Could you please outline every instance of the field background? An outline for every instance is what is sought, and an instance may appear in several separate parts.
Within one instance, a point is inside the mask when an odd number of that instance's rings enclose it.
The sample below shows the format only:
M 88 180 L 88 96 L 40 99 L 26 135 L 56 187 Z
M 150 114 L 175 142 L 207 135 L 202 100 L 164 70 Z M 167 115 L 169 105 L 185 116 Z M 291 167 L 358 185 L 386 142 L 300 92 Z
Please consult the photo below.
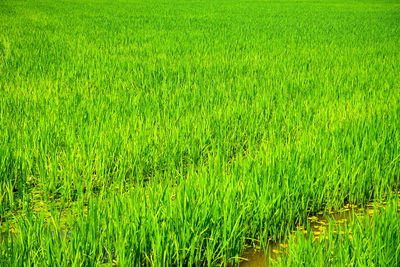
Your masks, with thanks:
M 279 240 L 296 224 L 305 220 L 307 216 L 322 210 L 335 210 L 348 203 L 361 205 L 373 199 L 383 199 L 400 186 L 400 2 L 379 0 L 277 1 L 212 0 L 196 1 L 161 0 L 97 1 L 84 0 L 50 1 L 18 1 L 1 0 L 0 5 L 0 212 L 1 216 L 0 259 L 4 264 L 89 265 L 112 262 L 118 265 L 216 265 L 237 262 L 246 245 L 265 245 L 268 239 Z

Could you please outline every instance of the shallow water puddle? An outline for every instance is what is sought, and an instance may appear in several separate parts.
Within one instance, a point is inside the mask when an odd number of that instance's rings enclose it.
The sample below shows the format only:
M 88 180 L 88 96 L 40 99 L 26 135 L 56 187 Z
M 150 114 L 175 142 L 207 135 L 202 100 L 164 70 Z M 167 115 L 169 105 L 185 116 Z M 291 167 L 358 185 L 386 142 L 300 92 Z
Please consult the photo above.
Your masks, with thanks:
M 361 208 L 356 205 L 347 204 L 342 209 L 337 212 L 320 212 L 313 216 L 308 217 L 309 226 L 309 231 L 313 234 L 314 240 L 319 239 L 322 234 L 328 231 L 333 231 L 333 233 L 338 233 L 342 234 L 344 233 L 343 229 L 346 224 L 351 222 L 355 218 L 362 218 L 368 216 L 370 219 L 374 213 L 374 206 L 376 211 L 381 208 L 385 208 L 386 203 L 383 201 L 381 205 L 372 203 L 368 203 L 364 208 Z M 239 263 L 238 267 L 258 267 L 273 266 L 274 263 L 280 256 L 288 246 L 286 243 L 280 242 L 271 242 L 265 252 L 251 248 L 244 251 L 243 255 L 241 257 L 245 259 Z M 306 235 L 308 231 L 302 226 L 298 226 L 293 232 L 300 230 Z M 332 229 L 328 229 L 329 223 L 335 227 Z

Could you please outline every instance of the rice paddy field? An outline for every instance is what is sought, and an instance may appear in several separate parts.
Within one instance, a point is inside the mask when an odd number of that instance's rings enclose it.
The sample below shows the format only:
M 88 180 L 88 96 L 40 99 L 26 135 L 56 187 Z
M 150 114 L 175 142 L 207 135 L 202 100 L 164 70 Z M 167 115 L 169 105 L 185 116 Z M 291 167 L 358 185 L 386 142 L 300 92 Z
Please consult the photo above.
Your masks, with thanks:
M 280 244 L 279 257 L 264 264 L 282 266 L 400 266 L 400 216 L 399 212 L 400 168 L 400 2 L 395 0 L 106 0 L 0 0 L 0 266 L 234 266 L 246 263 L 245 250 L 252 249 L 267 252 L 272 243 Z M 374 212 L 361 218 L 355 217 L 338 230 L 327 230 L 317 238 L 312 236 L 310 218 L 334 213 L 346 207 L 364 208 L 369 203 L 374 203 Z M 330 220 L 327 224 L 334 228 L 335 220 Z

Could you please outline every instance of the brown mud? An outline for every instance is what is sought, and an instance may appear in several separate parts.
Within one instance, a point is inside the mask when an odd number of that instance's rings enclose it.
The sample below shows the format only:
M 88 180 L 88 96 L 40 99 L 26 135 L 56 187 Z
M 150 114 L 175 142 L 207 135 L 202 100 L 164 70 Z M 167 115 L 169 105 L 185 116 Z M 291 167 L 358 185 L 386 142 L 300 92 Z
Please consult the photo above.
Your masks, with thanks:
M 355 205 L 348 204 L 338 211 L 334 212 L 319 212 L 315 215 L 307 218 L 308 228 L 306 227 L 302 225 L 297 226 L 292 232 L 293 235 L 296 231 L 302 231 L 306 236 L 307 232 L 307 228 L 312 234 L 314 240 L 318 240 L 325 233 L 329 231 L 333 231 L 333 233 L 337 233 L 344 234 L 344 230 L 345 226 L 357 218 L 371 218 L 375 212 L 386 208 L 386 202 L 384 201 L 380 203 L 371 202 L 362 207 Z M 246 249 L 241 257 L 243 260 L 239 263 L 238 267 L 258 267 L 273 266 L 275 261 L 280 258 L 282 254 L 288 246 L 284 241 L 279 242 L 271 242 L 267 244 L 267 248 L 263 250 L 256 250 L 253 248 Z M 335 227 L 330 228 L 331 225 Z

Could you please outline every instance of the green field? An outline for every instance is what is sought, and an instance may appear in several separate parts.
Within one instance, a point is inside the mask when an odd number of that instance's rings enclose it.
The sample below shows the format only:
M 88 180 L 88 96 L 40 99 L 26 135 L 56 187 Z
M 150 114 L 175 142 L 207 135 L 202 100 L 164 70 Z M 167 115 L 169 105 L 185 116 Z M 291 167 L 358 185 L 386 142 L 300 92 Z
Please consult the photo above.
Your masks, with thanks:
M 368 202 L 395 198 L 390 195 L 400 189 L 400 2 L 396 0 L 186 0 L 0 0 L 0 266 L 93 266 L 101 264 L 123 266 L 210 266 L 236 264 L 247 246 L 265 248 L 269 242 L 282 240 L 297 225 L 315 213 L 338 210 L 346 204 L 363 205 Z M 306 266 L 348 265 L 400 266 L 400 216 L 394 203 L 374 217 L 376 228 L 368 228 L 360 221 L 352 221 L 354 238 L 342 237 L 340 245 L 332 234 L 328 237 L 330 255 L 324 254 L 324 243 L 314 243 L 309 239 L 293 241 L 281 265 Z M 311 255 L 316 251 L 322 255 L 318 260 Z

